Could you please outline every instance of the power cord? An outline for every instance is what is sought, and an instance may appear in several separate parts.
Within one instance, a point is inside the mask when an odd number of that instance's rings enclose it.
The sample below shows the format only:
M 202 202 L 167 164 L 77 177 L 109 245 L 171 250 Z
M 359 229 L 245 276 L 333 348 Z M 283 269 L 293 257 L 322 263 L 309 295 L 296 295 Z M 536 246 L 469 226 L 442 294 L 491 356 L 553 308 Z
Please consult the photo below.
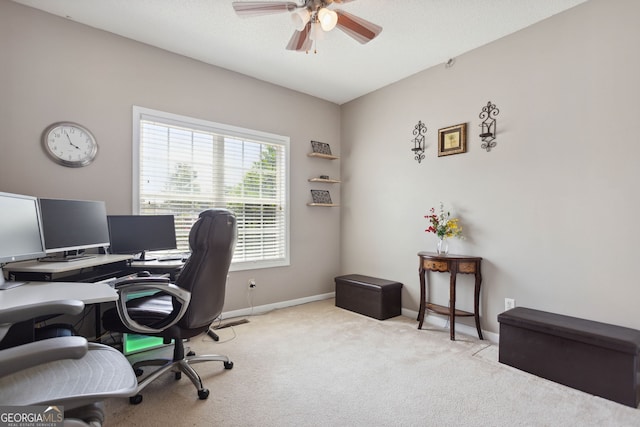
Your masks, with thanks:
M 253 316 L 254 306 L 253 296 L 255 287 L 251 287 L 247 289 L 246 299 L 247 297 L 247 302 L 250 308 L 250 311 L 249 316 Z
M 93 312 L 94 308 L 93 304 L 86 308 L 85 309 L 81 318 L 73 325 L 73 329 L 77 331 L 82 329 L 82 327 L 86 318 L 89 314 Z
M 221 340 L 219 336 L 218 336 L 218 340 L 214 340 L 216 339 L 212 337 L 218 335 L 216 334 L 211 329 L 211 328 L 207 331 L 207 335 L 213 339 L 217 344 L 223 344 L 230 341 L 234 340 L 237 336 L 237 334 L 234 327 L 230 326 L 231 327 L 227 327 L 233 332 L 233 336 L 232 337 L 227 339 Z M 201 339 L 204 343 L 205 339 L 205 338 Z

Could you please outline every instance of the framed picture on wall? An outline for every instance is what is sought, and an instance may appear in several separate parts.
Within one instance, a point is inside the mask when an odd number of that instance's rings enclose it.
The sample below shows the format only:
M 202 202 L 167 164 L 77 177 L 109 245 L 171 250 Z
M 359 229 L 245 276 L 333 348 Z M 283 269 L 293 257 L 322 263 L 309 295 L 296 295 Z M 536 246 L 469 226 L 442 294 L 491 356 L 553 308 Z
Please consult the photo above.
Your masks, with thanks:
M 467 124 L 465 123 L 443 128 L 438 130 L 438 157 L 443 156 L 462 153 L 466 152 L 467 149 L 466 144 L 466 134 L 467 132 L 466 128 Z
M 330 155 L 332 154 L 331 152 L 330 145 L 326 143 L 321 142 L 312 140 L 311 143 L 312 147 L 312 151 L 315 153 Z

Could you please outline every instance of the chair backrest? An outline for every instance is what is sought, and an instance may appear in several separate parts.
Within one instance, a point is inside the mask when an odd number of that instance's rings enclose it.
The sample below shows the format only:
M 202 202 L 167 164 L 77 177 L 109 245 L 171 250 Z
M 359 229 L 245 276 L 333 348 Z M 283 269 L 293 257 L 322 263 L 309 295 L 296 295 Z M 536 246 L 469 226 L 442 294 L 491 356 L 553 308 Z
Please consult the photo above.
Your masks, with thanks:
M 185 329 L 194 329 L 208 326 L 219 316 L 223 309 L 228 271 L 232 260 L 237 234 L 236 218 L 232 212 L 226 209 L 209 209 L 200 213 L 199 217 L 190 230 L 189 239 L 191 254 L 176 281 L 176 285 L 191 292 L 191 300 L 187 312 L 179 322 L 178 326 Z

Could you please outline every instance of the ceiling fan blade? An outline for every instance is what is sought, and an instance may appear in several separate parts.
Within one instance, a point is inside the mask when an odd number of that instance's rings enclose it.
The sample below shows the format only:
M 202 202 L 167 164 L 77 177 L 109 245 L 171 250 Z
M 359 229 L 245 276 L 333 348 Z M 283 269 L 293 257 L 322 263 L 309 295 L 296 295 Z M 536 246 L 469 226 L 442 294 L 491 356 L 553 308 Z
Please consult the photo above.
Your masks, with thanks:
M 261 15 L 291 11 L 295 10 L 298 6 L 296 2 L 286 1 L 273 2 L 265 1 L 235 1 L 231 3 L 237 14 L 242 17 L 247 17 Z
M 288 50 L 298 51 L 302 51 L 306 52 L 310 50 L 312 46 L 312 41 L 310 38 L 311 23 L 308 22 L 302 31 L 295 31 L 290 40 L 286 48 Z
M 338 15 L 338 19 L 336 27 L 344 32 L 362 44 L 364 44 L 375 38 L 382 31 L 382 27 L 366 20 L 338 9 L 334 9 Z

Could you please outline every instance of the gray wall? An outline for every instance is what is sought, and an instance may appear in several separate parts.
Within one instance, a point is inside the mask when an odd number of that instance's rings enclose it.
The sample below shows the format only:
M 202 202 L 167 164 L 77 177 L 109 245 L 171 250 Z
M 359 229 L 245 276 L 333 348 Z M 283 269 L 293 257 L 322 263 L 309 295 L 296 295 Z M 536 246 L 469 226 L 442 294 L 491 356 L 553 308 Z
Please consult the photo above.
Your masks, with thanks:
M 638 47 L 640 4 L 632 0 L 594 0 L 457 58 L 453 68 L 434 67 L 340 107 L 333 104 L 188 59 L 9 2 L 0 0 L 0 190 L 50 197 L 105 199 L 110 213 L 128 213 L 131 208 L 131 105 L 136 105 L 291 136 L 292 267 L 231 273 L 226 311 L 247 307 L 246 279 L 256 277 L 255 306 L 321 294 L 333 290 L 332 277 L 340 273 L 365 273 L 404 282 L 403 307 L 418 310 L 417 251 L 435 249 L 435 237 L 425 234 L 427 210 L 443 200 L 462 221 L 466 239 L 452 242 L 451 251 L 483 256 L 482 320 L 485 331 L 498 332 L 496 317 L 508 296 L 520 305 L 639 328 L 636 305 L 640 298 L 635 256 L 640 233 L 637 190 L 639 145 L 637 128 L 640 63 Z M 99 137 L 100 157 L 86 169 L 65 169 L 48 160 L 40 146 L 40 132 L 57 120 L 75 120 L 87 126 Z M 468 153 L 437 158 L 437 128 L 468 122 Z M 324 173 L 342 178 L 343 184 L 330 187 L 341 208 L 309 208 L 309 177 Z M 489 154 L 480 148 L 478 113 L 489 100 L 499 106 L 497 147 Z M 419 119 L 427 124 L 427 158 L 419 165 L 410 154 L 412 131 Z M 328 163 L 306 157 L 311 139 L 328 142 L 342 160 Z M 431 273 L 436 302 L 447 302 L 447 276 Z M 470 276 L 459 278 L 458 306 L 471 307 Z
M 594 0 L 457 58 L 453 68 L 434 67 L 342 106 L 342 271 L 366 273 L 404 282 L 403 307 L 417 311 L 419 296 L 417 251 L 435 249 L 437 238 L 424 232 L 428 209 L 442 201 L 460 218 L 466 239 L 453 241 L 450 252 L 483 256 L 482 328 L 497 333 L 497 316 L 504 308 L 504 297 L 515 298 L 517 305 L 640 328 L 638 258 L 640 204 L 638 197 L 640 142 L 638 137 L 640 56 L 639 2 L 632 0 Z M 468 122 L 468 153 L 437 158 L 437 129 Z M 499 107 L 497 147 L 489 153 L 480 148 L 479 111 L 490 100 Z M 419 165 L 410 152 L 413 127 L 421 120 L 428 126 L 426 159 Z M 448 275 L 431 273 L 436 302 L 448 304 Z M 463 276 L 458 282 L 458 307 L 471 309 L 471 277 Z
M 130 214 L 132 202 L 132 106 L 136 105 L 193 117 L 287 136 L 291 138 L 291 267 L 231 273 L 225 311 L 247 307 L 247 279 L 255 278 L 258 285 L 252 296 L 253 305 L 261 305 L 333 292 L 333 278 L 339 270 L 339 208 L 311 208 L 306 205 L 310 198 L 308 178 L 322 173 L 339 176 L 339 162 L 321 163 L 307 156 L 312 139 L 329 143 L 335 153 L 340 153 L 340 109 L 337 105 L 192 60 L 4 0 L 0 1 L 0 191 L 22 193 L 36 196 L 104 200 L 110 214 Z M 62 120 L 75 121 L 87 126 L 96 136 L 100 146 L 98 157 L 90 166 L 79 169 L 65 168 L 50 161 L 41 147 L 40 135 L 49 124 Z M 331 188 L 333 198 L 340 201 L 340 186 Z

